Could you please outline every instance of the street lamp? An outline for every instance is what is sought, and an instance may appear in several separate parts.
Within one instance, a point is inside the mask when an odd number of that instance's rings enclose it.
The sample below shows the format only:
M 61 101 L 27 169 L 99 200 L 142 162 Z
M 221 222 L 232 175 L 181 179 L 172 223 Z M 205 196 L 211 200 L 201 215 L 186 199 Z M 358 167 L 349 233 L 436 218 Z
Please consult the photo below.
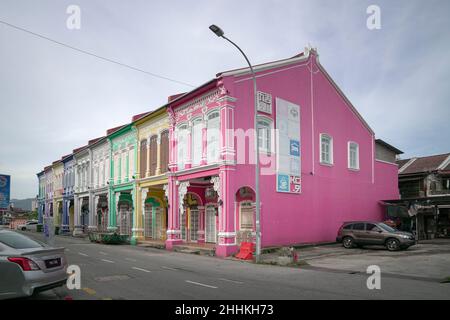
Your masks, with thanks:
M 256 222 L 256 263 L 259 263 L 260 259 L 261 249 L 261 243 L 260 220 L 260 205 L 259 182 L 259 177 L 260 173 L 259 166 L 259 142 L 258 138 L 257 117 L 257 91 L 256 78 L 255 73 L 251 64 L 249 60 L 245 54 L 239 46 L 225 36 L 223 30 L 219 27 L 215 25 L 212 25 L 208 28 L 213 32 L 219 37 L 221 37 L 229 42 L 239 50 L 244 57 L 249 66 L 252 75 L 254 91 L 254 126 L 255 130 L 254 137 L 256 146 L 255 151 L 256 155 L 255 156 L 256 161 L 255 168 L 255 200 L 256 204 L 255 208 Z

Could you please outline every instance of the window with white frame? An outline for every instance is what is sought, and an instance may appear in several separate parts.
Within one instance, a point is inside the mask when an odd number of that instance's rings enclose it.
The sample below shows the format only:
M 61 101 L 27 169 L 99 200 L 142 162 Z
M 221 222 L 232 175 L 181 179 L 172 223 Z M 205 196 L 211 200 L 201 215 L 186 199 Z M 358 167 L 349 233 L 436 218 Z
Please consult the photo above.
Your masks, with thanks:
M 202 121 L 201 119 L 197 119 L 193 121 L 192 130 L 192 162 L 194 166 L 200 164 L 202 155 Z
M 271 151 L 271 121 L 267 119 L 261 118 L 259 118 L 257 122 L 258 134 L 258 139 L 259 151 L 262 152 L 270 153 Z
M 333 140 L 331 136 L 327 134 L 321 134 L 320 137 L 320 163 L 329 165 L 333 164 Z
M 208 115 L 207 126 L 207 159 L 208 163 L 217 162 L 219 158 L 220 138 L 220 116 L 218 111 L 214 111 Z
M 359 170 L 359 145 L 355 142 L 348 142 L 348 168 L 350 169 Z
M 187 159 L 187 142 L 188 144 L 187 138 L 188 136 L 187 125 L 183 125 L 177 128 L 177 165 L 179 170 L 183 170 Z

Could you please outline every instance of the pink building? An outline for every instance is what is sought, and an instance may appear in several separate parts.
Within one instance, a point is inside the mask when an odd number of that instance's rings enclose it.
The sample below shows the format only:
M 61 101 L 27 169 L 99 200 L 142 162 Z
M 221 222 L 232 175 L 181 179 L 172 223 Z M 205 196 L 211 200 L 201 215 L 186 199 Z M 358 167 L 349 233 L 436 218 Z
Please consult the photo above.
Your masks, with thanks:
M 291 58 L 256 66 L 258 93 L 258 133 L 260 145 L 261 168 L 260 187 L 262 247 L 334 241 L 338 228 L 343 221 L 364 219 L 379 220 L 383 219 L 383 207 L 379 204 L 380 200 L 398 198 L 396 154 L 401 152 L 380 140 L 376 140 L 372 130 L 319 63 L 317 51 L 305 48 L 305 52 Z M 215 78 L 190 92 L 173 98 L 167 105 L 170 121 L 170 169 L 168 190 L 169 206 L 167 249 L 181 243 L 215 243 L 216 255 L 225 256 L 235 253 L 241 241 L 255 240 L 254 192 L 255 180 L 253 133 L 254 123 L 254 109 L 252 79 L 248 67 L 217 74 Z

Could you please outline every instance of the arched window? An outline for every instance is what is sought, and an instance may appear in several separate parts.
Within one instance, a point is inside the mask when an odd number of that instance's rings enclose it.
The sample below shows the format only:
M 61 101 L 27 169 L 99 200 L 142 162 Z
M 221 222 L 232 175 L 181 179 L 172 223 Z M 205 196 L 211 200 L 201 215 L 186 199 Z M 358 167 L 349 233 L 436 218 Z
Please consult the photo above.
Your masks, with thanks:
M 194 166 L 199 165 L 201 160 L 202 154 L 202 121 L 201 119 L 197 119 L 193 121 L 192 130 L 192 162 Z
M 218 111 L 214 111 L 208 115 L 207 126 L 207 162 L 212 163 L 217 162 L 219 158 L 220 126 L 220 116 Z
M 187 138 L 188 134 L 187 129 L 187 125 L 183 125 L 177 128 L 177 165 L 179 170 L 183 170 L 187 159 L 187 142 L 188 144 Z
M 261 152 L 270 153 L 271 151 L 271 121 L 267 119 L 263 118 L 258 118 L 257 124 L 258 130 L 258 139 L 259 151 Z
M 333 141 L 332 137 L 327 134 L 320 134 L 320 163 L 329 165 L 333 164 Z

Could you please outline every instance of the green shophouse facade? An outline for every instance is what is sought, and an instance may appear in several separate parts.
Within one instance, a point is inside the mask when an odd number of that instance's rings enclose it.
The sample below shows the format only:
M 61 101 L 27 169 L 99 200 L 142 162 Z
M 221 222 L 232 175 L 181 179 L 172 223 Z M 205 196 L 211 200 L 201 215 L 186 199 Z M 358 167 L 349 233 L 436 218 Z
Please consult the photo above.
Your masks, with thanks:
M 133 227 L 133 221 L 134 211 L 136 207 L 136 180 L 137 174 L 136 170 L 137 166 L 137 130 L 131 123 L 108 135 L 111 147 L 110 152 L 110 169 L 109 192 L 109 223 L 108 230 L 117 232 L 122 235 L 128 235 L 132 244 L 137 243 L 134 235 L 136 231 Z

